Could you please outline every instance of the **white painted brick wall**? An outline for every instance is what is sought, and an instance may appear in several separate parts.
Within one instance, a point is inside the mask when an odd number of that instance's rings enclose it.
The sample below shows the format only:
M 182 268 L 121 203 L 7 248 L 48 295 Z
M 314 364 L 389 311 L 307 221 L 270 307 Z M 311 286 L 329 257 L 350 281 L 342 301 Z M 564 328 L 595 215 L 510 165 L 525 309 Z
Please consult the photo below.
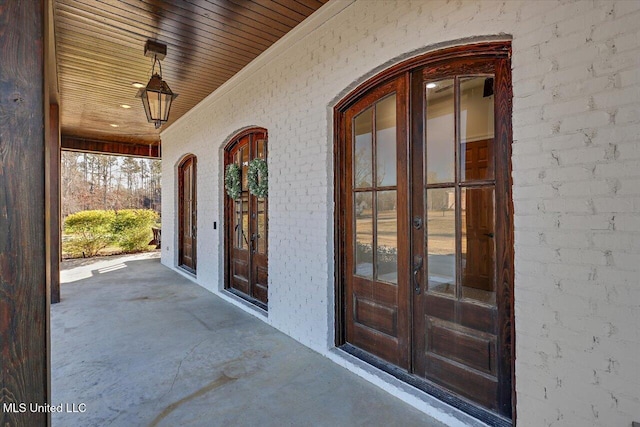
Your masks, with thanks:
M 270 201 L 269 206 L 269 323 L 324 355 L 333 344 L 333 213 L 332 106 L 347 92 L 388 65 L 415 54 L 462 39 L 503 34 L 513 37 L 513 172 L 515 220 L 515 256 L 516 378 L 518 426 L 630 426 L 632 420 L 640 421 L 640 143 L 640 1 L 395 1 L 332 1 L 163 134 L 163 264 L 175 267 L 176 164 L 186 152 L 198 156 L 198 283 L 216 293 L 222 286 L 223 235 L 222 216 L 222 147 L 232 134 L 249 125 L 263 126 L 269 130 Z

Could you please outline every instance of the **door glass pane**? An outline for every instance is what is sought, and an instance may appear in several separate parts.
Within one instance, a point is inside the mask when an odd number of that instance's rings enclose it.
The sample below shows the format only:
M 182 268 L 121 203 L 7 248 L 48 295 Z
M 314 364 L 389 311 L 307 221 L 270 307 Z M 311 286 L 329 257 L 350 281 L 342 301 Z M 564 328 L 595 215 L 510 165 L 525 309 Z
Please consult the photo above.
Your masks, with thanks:
M 183 209 L 183 232 L 185 236 L 190 237 L 191 237 L 192 232 L 191 221 L 191 214 L 190 205 L 189 201 L 187 197 L 184 198 Z
M 455 191 L 453 187 L 449 188 L 427 189 L 427 242 L 428 264 L 428 288 L 429 292 L 451 295 L 455 295 L 456 272 L 455 217 Z
M 242 200 L 236 200 L 234 203 L 234 246 L 237 248 L 242 248 L 242 220 L 241 222 L 242 214 Z
M 256 141 L 256 154 L 257 158 L 265 159 L 266 157 L 266 152 L 265 141 L 264 139 L 260 139 Z
M 241 243 L 240 247 L 243 249 L 248 250 L 249 246 L 249 193 L 247 192 L 243 192 L 241 197 L 242 203 L 242 224 L 240 227 L 242 235 L 241 236 Z
M 396 205 L 397 199 L 395 190 L 390 191 L 379 191 L 377 194 L 377 216 L 376 220 L 377 240 L 377 279 L 383 281 L 397 283 L 398 270 L 397 263 L 397 251 L 398 247 L 397 230 L 397 210 Z
M 453 182 L 455 174 L 455 126 L 454 103 L 454 79 L 448 79 L 439 81 L 427 83 L 426 88 L 426 143 L 427 175 L 427 184 L 449 182 Z
M 265 210 L 266 203 L 264 198 L 257 198 L 257 209 L 257 251 L 262 254 L 266 253 L 267 234 L 266 233 L 266 208 Z
M 354 154 L 353 158 L 354 166 L 354 188 L 372 187 L 372 170 L 373 166 L 372 153 L 372 135 L 373 129 L 372 116 L 373 106 L 360 114 L 354 119 Z
M 465 181 L 492 179 L 494 172 L 493 142 L 494 136 L 494 111 L 493 78 L 485 77 L 473 77 L 461 79 L 460 84 L 460 140 L 461 146 L 460 151 L 461 165 L 460 169 L 461 179 Z
M 376 157 L 377 161 L 376 176 L 376 182 L 377 186 L 396 186 L 396 95 L 394 94 L 376 104 L 376 126 Z
M 461 202 L 462 222 L 461 226 L 462 242 L 462 298 L 472 299 L 484 303 L 495 305 L 496 296 L 494 278 L 495 255 L 494 200 L 494 187 L 472 188 L 462 189 Z
M 362 277 L 373 278 L 373 192 L 357 192 L 354 198 L 355 220 L 355 274 Z
M 187 236 L 191 236 L 192 232 L 191 221 L 192 217 L 191 208 L 191 177 L 190 168 L 186 165 L 183 170 L 183 220 L 184 234 Z
M 249 153 L 249 148 L 250 147 L 246 146 L 241 149 L 241 157 L 242 161 L 241 165 L 242 173 L 242 190 L 248 190 L 248 175 Z

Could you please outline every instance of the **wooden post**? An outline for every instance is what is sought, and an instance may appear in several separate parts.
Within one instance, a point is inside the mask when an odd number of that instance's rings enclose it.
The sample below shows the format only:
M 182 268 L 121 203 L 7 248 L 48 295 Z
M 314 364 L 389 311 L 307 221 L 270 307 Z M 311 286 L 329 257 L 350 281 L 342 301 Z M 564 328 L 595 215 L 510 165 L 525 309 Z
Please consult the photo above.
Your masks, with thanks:
M 49 403 L 48 334 L 48 295 L 46 271 L 45 170 L 45 112 L 49 110 L 45 95 L 44 66 L 45 0 L 12 0 L 1 3 L 0 12 L 0 102 L 0 401 L 3 405 L 0 415 L 0 426 L 41 426 L 49 424 L 48 413 L 25 411 L 6 411 L 6 404 L 34 403 L 43 404 Z
M 50 104 L 49 119 L 49 140 L 47 143 L 47 189 L 46 193 L 48 198 L 47 205 L 47 222 L 48 230 L 47 247 L 49 251 L 48 256 L 50 264 L 50 279 L 51 301 L 52 304 L 60 302 L 60 271 L 61 249 L 60 245 L 61 233 L 61 202 L 60 204 L 61 190 L 60 182 L 61 176 L 61 153 L 60 140 L 59 107 L 57 104 Z

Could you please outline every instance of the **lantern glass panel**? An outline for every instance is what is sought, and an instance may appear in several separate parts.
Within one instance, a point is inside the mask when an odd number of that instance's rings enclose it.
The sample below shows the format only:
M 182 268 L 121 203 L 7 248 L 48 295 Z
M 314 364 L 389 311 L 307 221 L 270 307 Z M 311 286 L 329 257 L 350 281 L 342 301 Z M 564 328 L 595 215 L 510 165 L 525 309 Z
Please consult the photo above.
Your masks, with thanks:
M 161 98 L 160 107 L 160 119 L 164 121 L 168 120 L 169 109 L 171 102 L 172 98 L 171 95 L 167 94 L 160 94 L 160 100 Z
M 156 92 L 148 92 L 148 97 L 151 116 L 151 121 L 161 120 L 162 118 L 159 113 L 160 111 L 160 94 Z
M 143 107 L 144 107 L 146 116 L 148 121 L 151 121 L 151 115 L 149 106 L 149 102 L 147 93 L 143 91 L 143 92 L 140 93 L 140 98 L 142 99 Z

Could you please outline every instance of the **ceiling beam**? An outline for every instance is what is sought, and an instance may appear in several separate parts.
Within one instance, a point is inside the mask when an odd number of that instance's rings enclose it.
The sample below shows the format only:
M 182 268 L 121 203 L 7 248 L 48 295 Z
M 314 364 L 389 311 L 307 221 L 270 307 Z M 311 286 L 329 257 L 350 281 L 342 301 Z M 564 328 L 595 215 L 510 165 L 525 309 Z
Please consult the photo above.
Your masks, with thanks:
M 86 152 L 100 154 L 119 155 L 137 157 L 160 158 L 160 148 L 158 144 L 126 143 L 112 141 L 87 139 L 71 136 L 63 135 L 61 145 L 62 150 L 71 151 Z

